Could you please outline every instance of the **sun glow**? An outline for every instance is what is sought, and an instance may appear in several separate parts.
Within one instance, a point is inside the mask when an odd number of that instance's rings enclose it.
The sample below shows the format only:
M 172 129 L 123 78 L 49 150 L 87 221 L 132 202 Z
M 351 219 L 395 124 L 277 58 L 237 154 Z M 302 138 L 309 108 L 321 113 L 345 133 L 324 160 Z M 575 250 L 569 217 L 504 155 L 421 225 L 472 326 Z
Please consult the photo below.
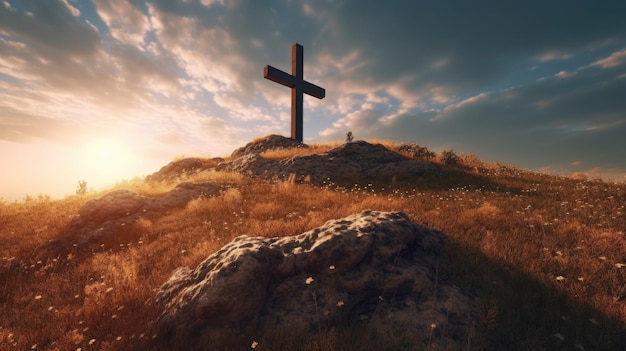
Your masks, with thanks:
M 87 141 L 81 149 L 80 164 L 76 165 L 77 169 L 90 184 L 98 186 L 102 186 L 109 185 L 128 177 L 128 172 L 136 166 L 137 160 L 136 153 L 132 147 L 124 141 L 116 138 L 100 138 Z

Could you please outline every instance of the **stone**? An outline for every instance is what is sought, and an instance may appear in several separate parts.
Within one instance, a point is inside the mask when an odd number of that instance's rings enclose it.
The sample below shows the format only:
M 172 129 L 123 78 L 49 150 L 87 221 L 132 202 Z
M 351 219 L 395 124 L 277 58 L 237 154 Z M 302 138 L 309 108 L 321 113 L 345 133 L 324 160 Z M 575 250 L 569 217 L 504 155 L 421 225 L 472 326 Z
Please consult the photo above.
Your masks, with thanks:
M 218 165 L 219 163 L 225 160 L 221 158 L 201 159 L 203 158 L 186 158 L 179 160 L 173 161 L 163 167 L 158 171 L 145 177 L 147 181 L 161 181 L 176 178 L 181 176 L 188 175 L 211 169 Z
M 293 173 L 298 180 L 306 179 L 314 184 L 341 183 L 351 182 L 352 183 L 379 181 L 387 182 L 409 180 L 428 175 L 434 175 L 443 171 L 441 167 L 433 163 L 426 161 L 412 160 L 384 147 L 380 144 L 373 144 L 363 141 L 357 141 L 350 143 L 346 143 L 323 154 L 296 156 L 283 160 L 266 160 L 256 153 L 218 165 L 215 170 L 240 172 L 248 175 L 287 180 Z
M 156 300 L 164 309 L 157 322 L 160 335 L 166 338 L 185 335 L 198 335 L 236 328 L 257 328 L 261 330 L 281 330 L 314 333 L 321 328 L 327 329 L 360 323 L 401 326 L 426 345 L 432 330 L 432 323 L 445 332 L 445 336 L 451 344 L 461 340 L 470 320 L 471 298 L 465 295 L 442 276 L 438 276 L 437 263 L 447 238 L 443 233 L 426 229 L 413 222 L 402 212 L 381 212 L 368 210 L 343 218 L 329 221 L 320 227 L 295 236 L 269 238 L 242 236 L 238 237 L 210 256 L 194 268 L 179 267 L 156 293 Z
M 308 148 L 308 145 L 304 144 L 293 139 L 273 134 L 248 143 L 246 146 L 236 149 L 231 155 L 232 158 L 238 158 L 246 155 L 255 154 L 259 154 L 265 151 L 275 149 L 304 148 Z
M 183 208 L 190 200 L 205 196 L 212 196 L 220 192 L 220 187 L 210 183 L 194 183 L 187 182 L 179 184 L 165 195 L 153 197 L 141 195 L 127 189 L 118 189 L 88 202 L 79 209 L 77 216 L 73 218 L 68 227 L 66 235 L 74 238 L 79 248 L 106 241 L 111 241 L 113 236 L 124 231 L 141 218 L 152 218 L 160 216 L 174 209 Z M 59 251 L 64 246 L 57 243 L 55 251 Z

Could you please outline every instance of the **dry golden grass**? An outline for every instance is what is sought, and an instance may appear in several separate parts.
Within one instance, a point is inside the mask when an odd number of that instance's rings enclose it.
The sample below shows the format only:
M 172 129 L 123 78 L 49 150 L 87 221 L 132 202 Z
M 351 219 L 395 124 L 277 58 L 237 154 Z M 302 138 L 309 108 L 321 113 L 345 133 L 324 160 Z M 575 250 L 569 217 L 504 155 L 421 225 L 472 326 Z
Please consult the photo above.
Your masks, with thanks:
M 261 153 L 262 158 L 277 160 L 290 158 L 296 156 L 305 156 L 315 154 L 321 154 L 326 152 L 341 145 L 341 143 L 330 143 L 326 144 L 313 144 L 308 148 L 271 149 Z
M 157 337 L 151 323 L 160 313 L 153 300 L 155 292 L 177 267 L 195 265 L 238 235 L 271 236 L 294 235 L 321 225 L 326 221 L 367 209 L 404 211 L 417 223 L 443 231 L 450 237 L 440 274 L 477 297 L 474 309 L 476 325 L 469 327 L 462 343 L 467 350 L 626 350 L 626 214 L 626 185 L 550 176 L 498 165 L 488 167 L 473 160 L 472 169 L 443 178 L 418 180 L 400 187 L 387 186 L 384 190 L 366 185 L 349 188 L 263 181 L 226 173 L 204 172 L 168 183 L 149 185 L 138 179 L 117 185 L 154 197 L 173 188 L 180 181 L 211 181 L 226 187 L 220 195 L 191 201 L 186 207 L 154 219 L 142 219 L 132 227 L 127 241 L 115 250 L 98 248 L 84 252 L 74 251 L 51 257 L 41 248 L 62 235 L 82 204 L 106 191 L 71 197 L 58 201 L 38 200 L 0 205 L 0 350 L 88 350 L 203 349 L 190 340 L 168 344 Z M 374 330 L 365 324 L 322 330 L 317 336 L 301 337 L 282 330 L 270 330 L 261 335 L 237 330 L 210 341 L 219 349 L 248 349 L 255 340 L 259 349 L 272 350 L 383 350 L 410 349 L 411 335 L 395 329 Z M 439 345 L 435 336 L 433 350 Z

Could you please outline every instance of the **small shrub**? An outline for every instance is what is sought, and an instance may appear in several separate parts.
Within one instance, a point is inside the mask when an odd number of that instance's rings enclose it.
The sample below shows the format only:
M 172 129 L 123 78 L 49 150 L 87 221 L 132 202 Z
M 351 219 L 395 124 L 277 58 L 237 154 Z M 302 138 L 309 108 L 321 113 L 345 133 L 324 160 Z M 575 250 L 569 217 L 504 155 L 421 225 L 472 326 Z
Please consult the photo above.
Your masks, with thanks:
M 350 143 L 353 142 L 353 133 L 350 131 L 349 130 L 346 134 L 346 143 Z
M 404 144 L 399 146 L 398 151 L 407 155 L 414 158 L 422 160 L 430 160 L 436 157 L 435 153 L 431 151 L 426 147 L 415 144 Z
M 87 182 L 83 180 L 79 180 L 78 183 L 76 191 L 77 196 L 78 195 L 84 195 L 87 191 Z
M 458 165 L 460 160 L 458 155 L 451 149 L 445 149 L 439 156 L 439 161 L 445 165 Z

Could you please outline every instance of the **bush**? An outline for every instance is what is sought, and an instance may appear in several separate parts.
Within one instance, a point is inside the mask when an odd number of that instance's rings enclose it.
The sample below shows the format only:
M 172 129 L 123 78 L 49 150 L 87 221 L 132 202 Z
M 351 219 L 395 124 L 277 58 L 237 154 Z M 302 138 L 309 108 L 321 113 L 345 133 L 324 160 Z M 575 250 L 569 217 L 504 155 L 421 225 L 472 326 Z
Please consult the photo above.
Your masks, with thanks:
M 436 157 L 436 154 L 425 147 L 415 144 L 402 144 L 398 149 L 398 151 L 406 154 L 411 157 L 418 159 L 425 160 L 430 160 Z
M 439 161 L 444 164 L 447 165 L 458 165 L 460 160 L 458 155 L 451 149 L 445 149 L 439 156 Z

